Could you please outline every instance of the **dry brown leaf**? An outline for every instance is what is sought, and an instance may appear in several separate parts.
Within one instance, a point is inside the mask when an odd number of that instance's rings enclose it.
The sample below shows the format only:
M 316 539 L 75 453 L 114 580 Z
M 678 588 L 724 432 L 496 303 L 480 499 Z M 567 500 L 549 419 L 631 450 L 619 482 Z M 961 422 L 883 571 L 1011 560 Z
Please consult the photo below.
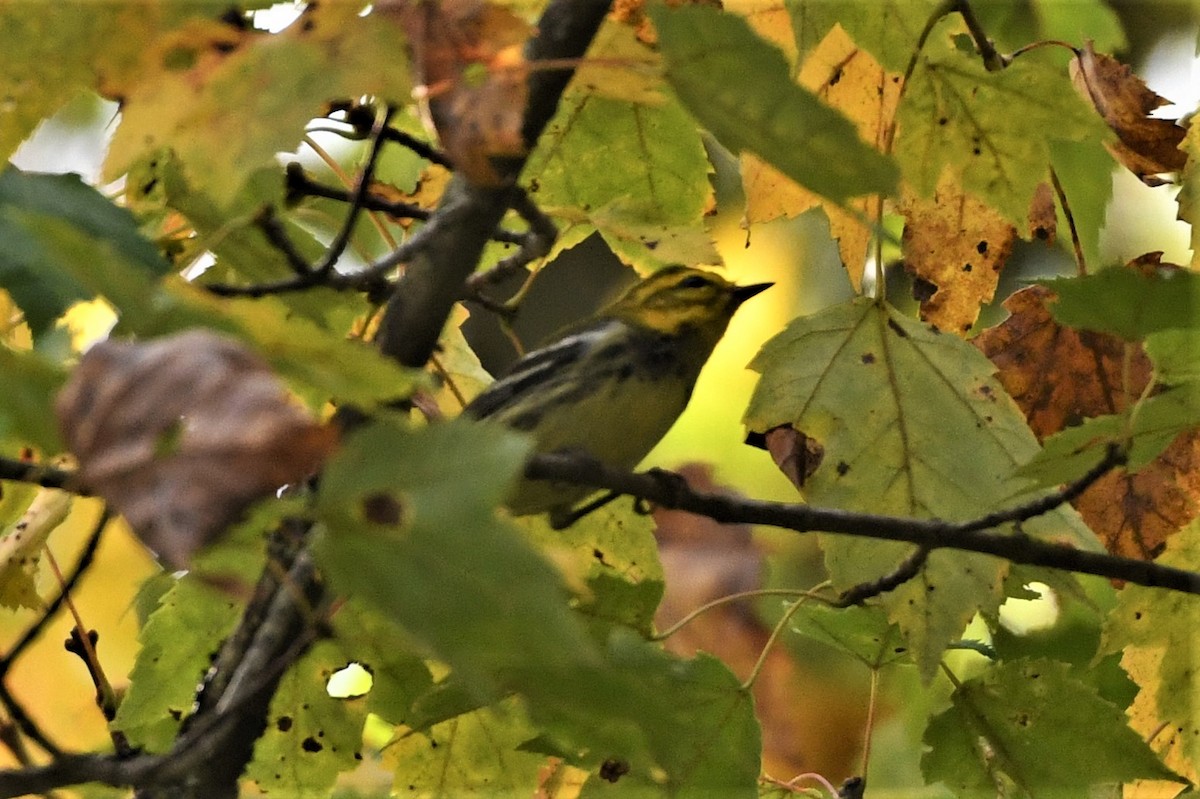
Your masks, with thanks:
M 1129 387 L 1122 387 L 1126 343 L 1112 336 L 1063 327 L 1053 320 L 1047 306 L 1054 296 L 1046 287 L 1035 286 L 1018 291 L 1004 303 L 1011 315 L 1005 322 L 980 334 L 974 342 L 998 368 L 998 378 L 1023 411 L 1039 440 L 1090 417 L 1123 412 L 1142 392 L 1152 376 L 1151 364 L 1139 346 L 1129 351 Z M 1112 553 L 1148 559 L 1160 552 L 1167 538 L 1200 512 L 1200 434 L 1186 433 L 1178 437 L 1159 457 L 1133 475 L 1116 469 L 1097 482 L 1073 504 Z
M 962 335 L 969 330 L 978 316 L 981 305 L 992 300 L 1001 270 L 1011 253 L 1018 231 L 996 211 L 963 190 L 949 173 L 942 176 L 933 199 L 923 199 L 906 190 L 898 209 L 906 218 L 902 241 L 905 267 L 915 278 L 921 302 L 921 317 L 941 330 Z
M 461 173 L 478 185 L 499 185 L 503 180 L 492 164 L 491 158 L 522 156 L 526 150 L 523 131 L 528 69 L 521 50 L 531 31 L 530 26 L 506 8 L 480 0 L 387 0 L 376 4 L 376 12 L 398 16 L 407 34 L 417 75 L 427 99 L 432 123 L 446 152 Z
M 1054 244 L 1056 239 L 1057 225 L 1057 213 L 1053 189 L 1049 183 L 1040 183 L 1035 191 L 1029 213 L 1028 239 L 1044 241 L 1048 246 Z
M 1041 439 L 1090 417 L 1123 412 L 1132 400 L 1121 387 L 1126 343 L 1112 336 L 1067 328 L 1056 323 L 1047 308 L 1055 294 L 1043 286 L 1031 286 L 1015 293 L 1003 303 L 1011 315 L 1002 324 L 984 331 L 973 342 L 998 367 L 998 377 L 1007 392 L 1017 401 L 1035 434 Z M 1138 349 L 1133 352 L 1130 368 L 1132 398 L 1136 398 L 1151 376 L 1151 365 L 1144 354 Z
M 825 448 L 816 440 L 788 425 L 783 425 L 767 431 L 763 438 L 762 445 L 769 452 L 777 466 L 802 493 L 807 481 L 822 463 Z
M 1165 549 L 1167 539 L 1200 514 L 1200 434 L 1189 432 L 1178 436 L 1168 448 L 1153 461 L 1132 475 L 1123 470 L 1115 470 L 1104 476 L 1073 504 L 1113 554 L 1148 560 L 1156 557 Z
M 1090 43 L 1070 62 L 1070 74 L 1077 91 L 1092 103 L 1101 116 L 1118 137 L 1118 142 L 1106 145 L 1114 157 L 1150 186 L 1159 185 L 1164 182 L 1155 175 L 1181 170 L 1185 164 L 1186 154 L 1179 148 L 1187 130 L 1171 120 L 1150 117 L 1148 113 L 1170 102 L 1154 92 L 1126 65 L 1107 55 L 1096 53 Z
M 238 343 L 207 331 L 191 331 L 148 342 L 105 341 L 88 350 L 57 399 L 56 411 L 65 440 L 78 459 L 80 480 L 123 514 L 140 539 L 170 567 L 183 568 L 197 549 L 220 535 L 253 501 L 310 475 L 336 442 L 333 429 L 319 425 L 291 399 L 265 362 Z
M 810 769 L 833 775 L 850 775 L 859 744 L 853 731 L 860 726 L 865 708 L 852 697 L 831 690 L 780 646 L 773 647 L 753 688 L 757 715 L 763 727 L 763 770 L 778 774 L 794 774 Z M 659 629 L 667 628 L 701 605 L 730 594 L 761 588 L 765 560 L 747 525 L 723 525 L 707 518 L 680 511 L 659 509 L 654 514 L 666 587 L 655 621 Z M 685 658 L 704 650 L 721 659 L 742 680 L 750 674 L 771 633 L 757 616 L 750 602 L 724 604 L 702 614 L 665 640 L 666 649 Z M 680 470 L 694 489 L 705 491 L 721 490 L 713 482 L 709 467 L 691 464 Z
M 817 94 L 825 103 L 841 111 L 854 122 L 861 137 L 882 149 L 899 101 L 901 76 L 885 71 L 867 51 L 859 49 L 840 26 L 835 25 L 805 60 L 798 75 L 798 83 Z M 746 224 L 753 224 L 781 217 L 791 218 L 814 207 L 823 207 L 829 220 L 831 233 L 838 242 L 839 252 L 856 290 L 860 289 L 871 233 L 857 215 L 830 202 L 794 182 L 760 159 L 748 153 L 742 155 L 743 183 L 746 195 Z M 870 205 L 878 199 L 866 197 L 852 200 L 847 207 L 862 216 L 870 216 L 879 209 Z

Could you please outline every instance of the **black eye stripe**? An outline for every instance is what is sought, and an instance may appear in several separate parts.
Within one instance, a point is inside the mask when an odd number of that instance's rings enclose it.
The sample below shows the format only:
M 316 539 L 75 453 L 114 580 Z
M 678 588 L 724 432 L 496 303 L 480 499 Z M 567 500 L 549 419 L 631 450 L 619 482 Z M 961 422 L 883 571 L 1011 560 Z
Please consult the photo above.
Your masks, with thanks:
M 686 289 L 700 288 L 708 286 L 710 283 L 706 278 L 697 275 L 693 275 L 685 278 L 678 283 L 676 287 Z

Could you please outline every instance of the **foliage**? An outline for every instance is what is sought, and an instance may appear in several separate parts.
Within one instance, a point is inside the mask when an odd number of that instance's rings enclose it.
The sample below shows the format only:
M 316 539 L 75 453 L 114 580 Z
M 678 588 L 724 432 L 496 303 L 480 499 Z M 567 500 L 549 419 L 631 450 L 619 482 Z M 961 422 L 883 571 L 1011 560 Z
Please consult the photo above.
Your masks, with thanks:
M 1200 779 L 1194 635 L 1200 604 L 1200 284 L 1194 270 L 1148 254 L 1127 265 L 1100 263 L 1100 230 L 1115 168 L 1154 184 L 1177 181 L 1180 218 L 1197 223 L 1197 130 L 1148 115 L 1162 101 L 1112 55 L 1126 44 L 1119 20 L 1101 0 L 1031 0 L 981 2 L 797 0 L 711 4 L 617 4 L 585 58 L 528 62 L 521 46 L 546 12 L 584 17 L 587 4 L 311 3 L 276 33 L 262 27 L 261 2 L 39 4 L 0 0 L 0 34 L 10 67 L 0 79 L 0 147 L 8 159 L 73 98 L 86 93 L 117 102 L 96 180 L 8 167 L 0 176 L 0 504 L 3 613 L 59 604 L 41 549 L 67 500 L 23 483 L 62 487 L 58 464 L 78 468 L 68 490 L 100 493 L 174 572 L 146 581 L 133 670 L 105 675 L 107 632 L 83 651 L 119 757 L 71 761 L 53 744 L 53 706 L 27 715 L 4 681 L 29 642 L 4 644 L 0 702 L 15 721 L 0 793 L 45 792 L 93 780 L 166 794 L 204 784 L 207 745 L 259 789 L 279 795 L 770 796 L 806 767 L 797 726 L 834 731 L 852 743 L 829 779 L 866 776 L 869 796 L 922 778 L 927 795 L 1032 797 L 1183 794 Z M 820 566 L 781 557 L 764 591 L 763 554 L 744 529 L 613 502 L 562 532 L 499 508 L 530 452 L 522 435 L 453 417 L 487 379 L 462 320 L 429 310 L 462 298 L 472 317 L 497 312 L 504 328 L 591 241 L 633 271 L 721 262 L 720 227 L 733 209 L 750 231 L 810 212 L 827 220 L 855 297 L 791 319 L 748 360 L 759 380 L 743 420 L 793 484 L 788 511 L 817 506 L 842 514 L 838 533 L 818 531 Z M 824 703 L 853 691 L 838 683 L 796 699 L 800 651 L 885 687 L 869 711 Z M 428 310 L 424 333 L 442 338 L 426 364 L 396 363 L 388 335 Z M 775 508 L 723 495 L 703 507 L 722 521 L 763 520 Z M 1015 633 L 1011 607 L 1043 592 L 1049 629 Z M 1046 246 L 1076 273 L 1012 287 Z M 72 327 L 83 308 L 103 316 L 90 333 L 114 338 L 85 355 Z M 816 268 L 799 257 L 774 267 L 779 285 L 813 280 Z M 331 695 L 329 681 L 353 663 L 369 676 L 351 694 Z M 659 475 L 656 485 L 688 497 L 717 488 L 689 471 L 692 489 Z M 783 607 L 727 603 L 738 592 L 787 596 Z M 602 299 L 590 272 L 567 277 L 571 294 Z M 439 255 L 474 273 L 465 283 L 427 266 Z M 901 745 L 877 722 L 877 711 L 909 726 Z M 688 611 L 721 600 L 678 633 Z M 893 289 L 907 280 L 919 308 Z M 752 495 L 764 480 L 734 477 Z M 826 715 L 796 722 L 804 704 Z M 1122 466 L 1094 471 L 1114 451 Z

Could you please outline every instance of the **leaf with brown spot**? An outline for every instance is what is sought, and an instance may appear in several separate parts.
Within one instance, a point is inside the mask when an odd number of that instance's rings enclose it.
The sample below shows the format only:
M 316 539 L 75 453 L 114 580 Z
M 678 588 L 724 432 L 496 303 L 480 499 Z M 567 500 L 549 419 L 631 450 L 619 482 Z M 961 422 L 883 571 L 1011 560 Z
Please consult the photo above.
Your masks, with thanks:
M 806 58 L 798 75 L 799 84 L 813 91 L 827 104 L 841 111 L 854 122 L 862 139 L 882 149 L 899 100 L 901 81 L 900 75 L 886 72 L 868 52 L 857 47 L 840 26 L 835 26 Z M 839 253 L 856 290 L 860 288 L 871 232 L 855 213 L 865 214 L 877 200 L 867 196 L 851 200 L 844 208 L 795 183 L 773 167 L 750 153 L 743 153 L 743 182 L 746 194 L 746 221 L 751 224 L 769 221 L 779 217 L 793 217 L 815 207 L 823 208 L 829 220 L 832 236 L 838 241 Z
M 143 343 L 108 341 L 96 345 L 83 357 L 56 401 L 56 411 L 65 440 L 78 459 L 81 482 L 107 500 L 124 515 L 139 538 L 170 567 L 184 568 L 196 550 L 219 536 L 252 502 L 311 474 L 336 442 L 333 429 L 317 424 L 288 394 L 266 364 L 240 344 L 207 331 L 195 330 Z
M 1141 78 L 1133 74 L 1130 67 L 1107 55 L 1095 53 L 1090 41 L 1070 64 L 1070 74 L 1075 87 L 1080 94 L 1091 101 L 1097 111 L 1118 137 L 1118 141 L 1106 145 L 1113 156 L 1149 186 L 1161 185 L 1164 181 L 1154 176 L 1183 169 L 1186 159 L 1185 153 L 1179 149 L 1187 129 L 1170 120 L 1150 117 L 1150 112 L 1170 102 L 1148 88 Z
M 921 298 L 921 317 L 941 330 L 962 334 L 969 330 L 978 316 L 980 307 L 994 296 L 1000 272 L 1011 253 L 1018 231 L 998 213 L 963 189 L 949 173 L 943 176 L 932 199 L 924 199 L 905 191 L 899 210 L 907 218 L 902 238 L 905 268 L 934 292 Z

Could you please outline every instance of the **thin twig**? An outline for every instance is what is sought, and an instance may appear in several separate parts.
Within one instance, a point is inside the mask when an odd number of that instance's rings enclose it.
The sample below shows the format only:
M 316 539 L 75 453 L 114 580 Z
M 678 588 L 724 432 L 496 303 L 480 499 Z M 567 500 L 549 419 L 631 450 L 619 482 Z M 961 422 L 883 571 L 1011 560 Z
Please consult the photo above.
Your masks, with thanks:
M 927 560 L 931 550 L 926 546 L 918 546 L 915 551 L 890 572 L 872 581 L 861 583 L 846 590 L 835 600 L 831 603 L 833 607 L 843 608 L 861 604 L 868 599 L 893 590 L 916 576 Z
M 47 604 L 39 616 L 0 660 L 0 680 L 3 680 L 18 658 L 40 635 L 57 612 L 63 605 L 65 599 L 76 586 L 93 562 L 103 531 L 111 517 L 106 505 L 86 541 L 79 557 L 61 586 L 58 595 Z

